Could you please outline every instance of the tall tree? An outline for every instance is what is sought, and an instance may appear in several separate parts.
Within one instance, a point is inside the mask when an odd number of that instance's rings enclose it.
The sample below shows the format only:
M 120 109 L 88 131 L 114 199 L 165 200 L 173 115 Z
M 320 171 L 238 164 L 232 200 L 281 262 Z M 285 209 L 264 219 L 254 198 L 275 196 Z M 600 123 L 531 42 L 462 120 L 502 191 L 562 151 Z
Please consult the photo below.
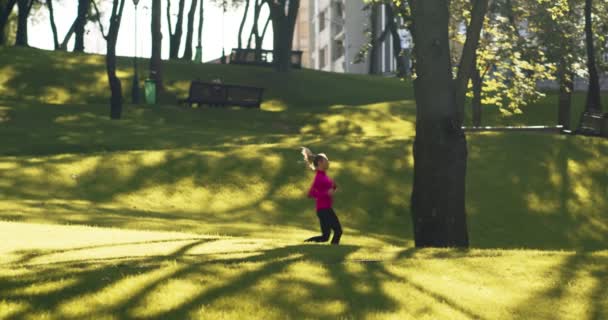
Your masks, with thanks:
M 5 36 L 5 30 L 10 16 L 17 1 L 18 0 L 0 0 L 0 45 L 6 45 L 7 40 Z
M 413 149 L 414 153 L 414 183 L 411 199 L 411 209 L 414 229 L 415 243 L 417 247 L 465 247 L 469 246 L 465 208 L 465 186 L 467 151 L 467 143 L 461 124 L 457 100 L 457 84 L 465 79 L 453 80 L 450 51 L 449 26 L 450 13 L 449 8 L 449 0 L 412 0 L 410 3 L 412 11 L 417 75 L 414 85 L 417 112 L 416 127 L 416 135 Z M 472 40 L 472 50 L 467 50 L 461 59 L 473 59 L 469 52 L 475 50 L 477 44 Z M 475 15 L 486 15 L 481 10 L 473 11 Z M 478 35 L 470 33 L 472 39 L 478 39 Z M 476 21 L 480 17 L 472 17 L 471 21 Z M 465 77 L 467 73 L 462 72 L 459 76 Z M 461 66 L 472 62 L 461 62 Z
M 190 9 L 188 13 L 188 18 L 186 38 L 185 45 L 184 43 L 185 48 L 184 53 L 181 59 L 188 60 L 192 60 L 193 37 L 194 25 L 195 15 L 197 8 L 197 0 L 191 0 L 191 5 Z
M 488 6 L 488 0 L 471 0 L 472 6 L 471 18 L 467 30 L 466 40 L 464 44 L 462 55 L 458 69 L 458 73 L 456 81 L 456 94 L 455 101 L 458 112 L 458 121 L 461 125 L 464 120 L 464 114 L 465 100 L 469 81 L 472 75 L 476 71 L 477 57 L 476 52 L 479 44 L 480 36 Z
M 74 52 L 84 52 L 85 47 L 84 46 L 84 42 L 85 28 L 87 21 L 88 16 L 90 9 L 91 0 L 78 0 L 78 14 L 75 23 L 75 29 L 74 31 L 75 35 Z
M 300 0 L 274 0 L 269 3 L 273 29 L 273 56 L 275 69 L 280 72 L 288 72 L 291 68 L 291 54 L 293 43 L 293 38 Z
M 203 30 L 204 14 L 204 8 L 203 3 L 204 5 L 204 0 L 200 0 L 199 15 L 198 36 L 198 38 L 197 53 L 200 54 L 200 57 L 197 56 L 197 62 L 201 62 L 202 56 L 202 34 Z
M 255 0 L 254 7 L 254 15 L 251 32 L 248 39 L 247 49 L 251 48 L 252 40 L 255 49 L 256 61 L 259 61 L 261 58 L 261 53 L 263 41 L 267 32 L 271 19 L 270 15 L 266 21 L 261 31 L 260 32 L 259 23 L 260 17 L 263 6 L 269 3 L 265 0 Z
M 587 95 L 586 106 L 586 111 L 602 111 L 601 101 L 599 79 L 596 58 L 596 52 L 594 43 L 593 22 L 592 20 L 593 0 L 585 0 L 585 32 L 587 56 L 587 65 L 589 76 L 589 86 Z
M 393 53 L 395 57 L 397 64 L 397 77 L 405 77 L 408 73 L 406 61 L 403 53 L 403 49 L 401 46 L 401 38 L 398 32 L 397 16 L 395 12 L 397 8 L 393 7 L 397 4 L 391 1 L 385 4 L 386 12 L 387 25 L 387 29 L 391 34 L 393 42 Z
M 28 20 L 32 7 L 34 3 L 34 0 L 18 0 L 17 4 L 18 6 L 18 23 L 16 35 L 16 41 L 15 46 L 28 46 Z
M 108 35 L 105 36 L 107 43 L 106 66 L 108 79 L 111 91 L 111 98 L 110 102 L 111 106 L 110 111 L 110 119 L 120 119 L 122 112 L 122 87 L 120 79 L 116 76 L 116 48 L 118 33 L 120 28 L 123 11 L 126 0 L 113 0 L 113 4 Z
M 178 8 L 177 20 L 174 32 L 172 28 L 171 13 L 170 5 L 172 1 L 168 0 L 167 3 L 167 16 L 169 32 L 170 46 L 170 59 L 178 59 L 181 42 L 183 31 L 183 22 L 184 14 L 185 0 L 180 0 Z
M 162 43 L 161 20 L 162 13 L 161 8 L 161 0 L 152 0 L 151 33 L 152 31 L 152 50 L 150 62 L 150 78 L 155 80 L 156 84 L 157 92 L 163 90 L 162 75 L 162 61 L 161 57 L 162 49 Z
M 57 28 L 55 22 L 55 18 L 53 4 L 53 0 L 46 0 L 47 7 L 49 12 L 49 20 L 51 25 L 51 29 L 53 34 L 54 50 L 58 50 L 60 48 L 60 44 L 58 38 L 58 33 Z
M 369 59 L 369 74 L 376 74 L 380 73 L 377 61 L 378 61 L 379 45 L 382 42 L 379 35 L 380 24 L 378 16 L 379 11 L 381 3 L 379 2 L 374 2 L 370 4 L 370 34 Z
M 238 35 L 237 44 L 239 49 L 243 48 L 242 43 L 242 39 L 244 26 L 246 22 L 247 18 L 249 14 L 250 0 L 246 0 L 245 8 L 244 11 L 239 28 Z

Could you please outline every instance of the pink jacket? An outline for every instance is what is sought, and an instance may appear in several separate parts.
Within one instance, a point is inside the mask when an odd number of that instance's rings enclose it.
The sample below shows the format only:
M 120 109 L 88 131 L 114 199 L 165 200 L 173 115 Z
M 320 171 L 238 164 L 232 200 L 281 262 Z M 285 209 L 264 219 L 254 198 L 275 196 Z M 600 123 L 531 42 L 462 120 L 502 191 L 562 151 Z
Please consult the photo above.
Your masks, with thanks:
M 312 185 L 309 191 L 308 196 L 316 199 L 316 211 L 324 209 L 332 208 L 333 200 L 331 195 L 328 194 L 330 189 L 336 190 L 337 186 L 326 174 L 324 171 L 318 170 Z

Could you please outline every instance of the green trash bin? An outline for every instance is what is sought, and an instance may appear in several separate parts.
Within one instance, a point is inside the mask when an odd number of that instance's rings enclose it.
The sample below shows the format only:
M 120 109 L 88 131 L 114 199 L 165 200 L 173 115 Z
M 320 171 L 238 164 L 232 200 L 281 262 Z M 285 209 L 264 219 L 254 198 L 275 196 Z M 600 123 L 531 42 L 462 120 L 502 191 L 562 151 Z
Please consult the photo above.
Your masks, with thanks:
M 145 82 L 144 86 L 145 96 L 145 100 L 146 104 L 151 105 L 157 104 L 156 103 L 156 84 L 154 79 L 146 79 Z

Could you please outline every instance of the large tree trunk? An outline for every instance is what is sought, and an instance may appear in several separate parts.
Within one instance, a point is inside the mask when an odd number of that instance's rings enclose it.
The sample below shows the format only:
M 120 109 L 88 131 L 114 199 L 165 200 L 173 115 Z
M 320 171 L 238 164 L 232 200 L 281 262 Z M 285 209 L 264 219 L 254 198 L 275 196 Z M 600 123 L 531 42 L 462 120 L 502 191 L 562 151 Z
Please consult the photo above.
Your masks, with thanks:
M 241 22 L 239 27 L 238 36 L 238 48 L 241 49 L 242 47 L 242 38 L 244 26 L 249 12 L 250 0 L 246 0 L 246 3 L 245 8 Z
M 53 35 L 54 46 L 54 50 L 59 50 L 60 46 L 58 38 L 58 33 L 57 28 L 55 23 L 55 19 L 53 5 L 53 0 L 46 0 L 46 2 L 49 12 L 49 18 Z
M 88 12 L 89 14 L 91 0 L 78 0 L 78 15 L 76 20 L 75 29 L 75 37 L 74 52 L 84 52 L 85 46 L 84 48 L 84 43 L 85 27 L 87 22 Z
M 469 247 L 465 208 L 465 186 L 467 151 L 467 141 L 461 126 L 456 101 L 456 81 L 452 80 L 452 70 L 449 39 L 449 0 L 412 0 L 411 5 L 414 23 L 414 34 L 417 78 L 414 83 L 415 96 L 417 108 L 416 135 L 414 146 L 414 184 L 411 199 L 411 209 L 416 247 Z M 472 49 L 476 49 L 477 41 Z
M 2 45 L 6 45 L 7 40 L 5 34 L 6 25 L 7 25 L 10 16 L 16 3 L 17 3 L 17 0 L 8 0 L 6 1 L 0 1 L 0 46 Z
M 269 4 L 273 27 L 274 35 L 274 46 L 273 57 L 276 70 L 280 72 L 288 72 L 291 68 L 291 53 L 293 41 L 293 35 L 295 30 L 295 26 L 300 0 L 291 0 L 288 2 L 287 15 L 285 15 L 286 7 L 286 0 L 277 0 Z
M 401 39 L 398 32 L 395 11 L 393 7 L 394 4 L 386 4 L 386 15 L 388 28 L 392 36 L 393 44 L 393 51 L 397 64 L 397 76 L 402 78 L 407 76 L 408 71 L 407 68 L 406 58 L 403 54 L 401 46 Z
M 161 57 L 162 47 L 161 16 L 162 16 L 161 9 L 161 0 L 152 0 L 152 14 L 151 21 L 152 43 L 152 50 L 150 62 L 150 78 L 155 80 L 157 89 L 157 93 L 163 89 L 162 76 L 162 61 Z
M 16 41 L 15 46 L 28 46 L 28 18 L 33 4 L 33 0 L 18 0 L 18 23 L 16 37 Z
M 184 14 L 185 0 L 179 0 L 178 17 L 174 33 L 172 33 L 170 5 L 170 0 L 167 3 L 167 14 L 168 22 L 170 37 L 170 59 L 178 59 L 179 51 L 181 43 L 183 32 L 183 18 Z
M 107 39 L 107 47 L 106 62 L 107 74 L 111 92 L 111 97 L 110 102 L 111 106 L 110 111 L 110 119 L 120 119 L 122 112 L 122 87 L 120 79 L 116 76 L 116 46 L 118 34 L 120 27 L 123 9 L 125 4 L 125 0 L 113 0 L 113 7 L 110 22 L 110 26 Z
M 197 0 L 192 0 L 190 9 L 188 14 L 188 18 L 187 31 L 186 37 L 184 55 L 183 53 L 182 59 L 187 60 L 192 60 L 193 51 L 192 53 L 193 43 L 194 20 L 197 7 Z
M 562 125 L 565 130 L 570 130 L 571 126 L 571 114 L 572 94 L 574 90 L 574 75 L 567 63 L 563 58 L 558 67 L 559 94 L 558 109 L 558 125 Z
M 587 96 L 586 107 L 586 111 L 601 111 L 602 107 L 601 104 L 599 80 L 597 66 L 596 62 L 594 41 L 593 37 L 592 14 L 592 9 L 593 5 L 592 0 L 586 0 L 585 5 L 585 30 L 586 36 L 587 60 L 587 64 L 589 75 L 589 87 Z

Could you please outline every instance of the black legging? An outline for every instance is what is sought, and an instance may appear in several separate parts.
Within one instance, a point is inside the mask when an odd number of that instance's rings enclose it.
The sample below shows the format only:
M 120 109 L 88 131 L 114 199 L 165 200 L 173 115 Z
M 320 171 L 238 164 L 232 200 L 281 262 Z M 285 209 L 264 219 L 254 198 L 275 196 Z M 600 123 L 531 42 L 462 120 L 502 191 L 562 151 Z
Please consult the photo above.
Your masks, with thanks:
M 331 243 L 338 245 L 342 234 L 342 230 L 341 225 L 335 213 L 331 207 L 327 209 L 322 209 L 317 212 L 317 215 L 319 219 L 322 235 L 310 238 L 305 241 L 308 242 L 325 242 L 329 240 L 331 229 L 334 233 Z

